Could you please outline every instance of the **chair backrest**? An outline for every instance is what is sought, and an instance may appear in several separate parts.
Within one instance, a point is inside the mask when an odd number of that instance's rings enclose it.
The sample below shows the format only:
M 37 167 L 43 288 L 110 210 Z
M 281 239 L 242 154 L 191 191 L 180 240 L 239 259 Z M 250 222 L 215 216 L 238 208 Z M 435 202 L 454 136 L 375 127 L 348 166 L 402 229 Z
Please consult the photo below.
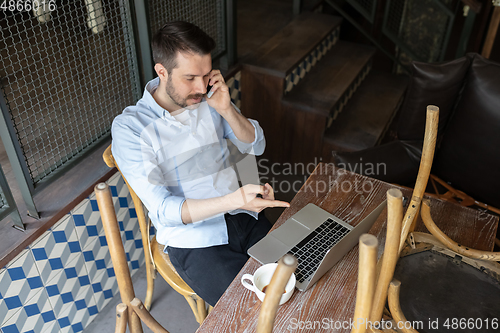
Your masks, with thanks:
M 108 185 L 104 183 L 100 183 L 95 186 L 96 197 L 113 265 L 118 284 L 120 294 L 122 301 L 122 305 L 117 306 L 117 319 L 116 332 L 124 332 L 125 326 L 124 321 L 126 320 L 131 333 L 143 333 L 141 320 L 151 329 L 155 332 L 164 333 L 168 333 L 151 315 L 139 299 L 136 298 L 123 244 L 122 241 L 110 190 Z M 122 317 L 118 314 L 124 314 L 124 305 L 127 309 L 127 315 Z
M 129 327 L 132 333 L 142 333 L 142 327 L 139 318 L 130 305 L 130 303 L 135 297 L 132 281 L 126 257 L 125 250 L 123 245 L 110 190 L 107 184 L 103 183 L 99 183 L 95 187 L 96 198 L 101 216 L 103 226 L 113 265 L 113 268 L 116 276 L 122 302 L 128 306 L 128 321 Z
M 134 204 L 135 209 L 141 233 L 142 240 L 145 257 L 146 268 L 148 276 L 148 280 L 152 279 L 156 271 L 155 263 L 154 262 L 151 248 L 150 233 L 151 223 L 145 212 L 142 202 L 133 190 L 121 172 L 112 154 L 111 145 L 109 145 L 103 153 L 103 159 L 108 167 L 112 168 L 114 167 L 118 169 L 126 184 Z M 152 291 L 148 292 L 144 303 L 149 310 L 152 302 Z M 153 287 L 148 284 L 148 289 Z
M 154 281 L 157 271 L 172 288 L 185 297 L 195 316 L 197 322 L 201 324 L 207 315 L 207 310 L 204 300 L 195 293 L 180 276 L 176 271 L 171 262 L 167 254 L 163 252 L 164 246 L 159 244 L 155 238 L 151 239 L 150 236 L 151 221 L 147 216 L 142 202 L 131 187 L 116 162 L 112 154 L 111 145 L 103 152 L 103 159 L 110 168 L 116 167 L 121 174 L 127 186 L 134 204 L 141 232 L 144 251 L 147 277 L 147 290 L 144 305 L 148 311 L 151 307 L 153 296 Z

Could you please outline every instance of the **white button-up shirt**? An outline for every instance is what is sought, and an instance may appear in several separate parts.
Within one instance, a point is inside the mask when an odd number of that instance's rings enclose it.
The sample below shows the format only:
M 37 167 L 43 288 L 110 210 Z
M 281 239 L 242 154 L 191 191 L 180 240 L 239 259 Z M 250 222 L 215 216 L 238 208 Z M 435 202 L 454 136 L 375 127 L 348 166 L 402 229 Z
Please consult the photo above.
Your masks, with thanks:
M 152 95 L 160 83 L 158 77 L 147 84 L 143 96 L 135 106 L 127 107 L 122 114 L 116 117 L 112 125 L 112 152 L 115 160 L 125 178 L 147 208 L 151 219 L 157 230 L 157 241 L 162 244 L 182 248 L 197 248 L 228 244 L 227 230 L 223 213 L 203 221 L 187 224 L 182 224 L 181 209 L 185 199 L 205 199 L 222 196 L 233 192 L 239 188 L 236 169 L 242 185 L 250 183 L 259 184 L 255 155 L 262 154 L 266 145 L 262 129 L 257 121 L 249 119 L 255 129 L 255 140 L 251 143 L 244 143 L 238 140 L 226 120 L 204 100 L 194 109 L 187 109 L 183 111 L 189 113 L 189 120 L 183 112 L 181 122 L 157 104 Z M 227 139 L 233 143 L 243 155 L 235 158 Z M 257 213 L 237 209 L 228 213 L 246 212 L 257 218 Z

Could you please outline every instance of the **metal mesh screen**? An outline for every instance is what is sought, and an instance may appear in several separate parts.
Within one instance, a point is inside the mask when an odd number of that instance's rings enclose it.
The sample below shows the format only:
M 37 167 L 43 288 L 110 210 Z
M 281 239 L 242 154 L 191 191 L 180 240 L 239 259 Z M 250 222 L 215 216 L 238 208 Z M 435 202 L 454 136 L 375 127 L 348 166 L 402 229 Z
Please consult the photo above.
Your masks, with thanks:
M 189 22 L 198 26 L 216 41 L 216 48 L 212 53 L 212 57 L 216 57 L 225 52 L 226 48 L 224 9 L 225 0 L 199 0 L 193 1 L 171 0 L 149 0 L 148 2 L 150 25 L 152 35 L 167 22 L 180 20 Z
M 35 9 L 19 8 L 0 12 L 0 82 L 9 110 L 30 174 L 35 185 L 109 133 L 112 120 L 128 105 L 133 104 L 141 95 L 128 0 L 46 1 Z
M 371 12 L 373 5 L 376 1 L 374 0 L 351 0 L 352 2 L 356 2 L 359 6 L 365 9 L 366 11 Z
M 454 6 L 455 0 L 392 0 L 387 3 L 387 14 L 385 19 L 384 30 L 396 43 L 401 45 L 410 53 L 409 56 L 420 61 L 431 62 L 438 61 L 444 52 L 444 46 L 447 42 L 447 35 L 453 21 L 454 14 L 449 10 Z
M 0 215 L 4 210 L 8 208 L 8 205 L 6 199 L 5 200 L 3 190 L 0 186 Z
M 375 12 L 377 0 L 348 0 L 348 2 L 367 18 L 370 22 L 373 22 L 375 16 Z
M 8 184 L 4 174 L 1 165 L 0 167 L 0 220 L 2 220 L 13 211 L 14 207 L 10 206 L 12 205 L 12 195 L 8 186 Z

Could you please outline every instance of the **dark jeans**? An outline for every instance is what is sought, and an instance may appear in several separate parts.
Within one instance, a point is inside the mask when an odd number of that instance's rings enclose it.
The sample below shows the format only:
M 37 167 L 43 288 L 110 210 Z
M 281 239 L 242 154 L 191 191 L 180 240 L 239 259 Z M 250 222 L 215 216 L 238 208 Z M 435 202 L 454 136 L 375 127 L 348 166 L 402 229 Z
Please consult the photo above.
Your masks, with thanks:
M 202 298 L 209 304 L 214 306 L 244 265 L 248 259 L 247 250 L 268 233 L 272 226 L 262 211 L 256 220 L 248 214 L 242 213 L 235 215 L 225 214 L 226 223 L 228 232 L 229 244 L 203 248 L 177 248 L 168 246 L 167 250 L 172 263 L 179 274 L 186 283 Z

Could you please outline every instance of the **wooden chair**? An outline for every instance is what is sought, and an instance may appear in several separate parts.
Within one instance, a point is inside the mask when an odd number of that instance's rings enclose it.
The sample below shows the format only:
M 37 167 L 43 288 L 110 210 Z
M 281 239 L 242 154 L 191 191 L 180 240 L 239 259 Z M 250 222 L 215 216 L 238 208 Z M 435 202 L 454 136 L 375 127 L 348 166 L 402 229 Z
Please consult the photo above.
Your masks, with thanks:
M 445 254 L 451 257 L 464 256 L 470 259 L 464 261 L 471 266 L 491 272 L 493 276 L 498 276 L 500 272 L 500 264 L 493 262 L 500 260 L 500 253 L 481 251 L 464 247 L 460 245 L 445 235 L 436 225 L 430 215 L 430 200 L 423 200 L 424 192 L 429 178 L 437 134 L 438 116 L 439 110 L 435 107 L 429 106 L 427 112 L 427 118 L 423 153 L 415 187 L 409 207 L 403 218 L 402 193 L 398 190 L 392 189 L 387 192 L 387 233 L 384 253 L 377 267 L 379 273 L 375 273 L 373 256 L 377 249 L 371 249 L 369 239 L 360 239 L 360 253 L 358 291 L 354 320 L 367 318 L 369 312 L 369 322 L 380 322 L 387 298 L 394 328 L 397 322 L 403 324 L 395 330 L 389 329 L 379 330 L 370 326 L 367 331 L 378 332 L 391 332 L 418 333 L 406 319 L 401 309 L 399 298 L 401 283 L 393 278 L 397 261 L 402 256 L 423 251 L 429 249 Z M 416 219 L 420 212 L 423 222 L 431 234 L 413 232 Z M 357 327 L 352 331 L 357 333 L 366 331 L 366 327 Z M 374 292 L 372 292 L 374 283 L 378 275 L 377 285 Z
M 148 310 L 139 299 L 135 297 L 133 286 L 122 241 L 110 190 L 108 185 L 103 182 L 95 186 L 95 191 L 99 209 L 117 280 L 122 301 L 116 308 L 116 320 L 115 333 L 125 333 L 128 325 L 131 333 L 143 333 L 141 321 L 145 323 L 153 332 L 162 333 L 169 333 L 164 327 L 153 318 Z M 275 316 L 284 289 L 291 275 L 295 270 L 297 266 L 297 259 L 292 255 L 287 254 L 280 259 L 276 270 L 267 289 L 266 295 L 259 315 L 257 333 L 268 333 L 272 332 Z
M 123 245 L 110 190 L 108 185 L 104 183 L 100 183 L 95 186 L 96 197 L 102 221 L 105 234 L 117 280 L 122 303 L 117 306 L 117 313 L 116 332 L 125 332 L 126 326 L 128 326 L 131 333 L 143 333 L 141 319 L 155 332 L 169 333 L 165 329 L 159 330 L 152 329 L 162 327 L 149 313 L 142 304 L 142 302 L 136 298 L 126 257 L 125 250 Z
M 436 176 L 431 174 L 430 179 L 435 193 L 428 193 L 429 195 L 438 197 L 438 198 L 458 204 L 467 207 L 472 207 L 476 206 L 490 211 L 499 215 L 500 215 L 500 209 L 486 204 L 475 199 L 470 196 L 462 191 L 458 190 L 454 188 L 443 180 Z M 445 193 L 439 193 L 441 192 L 438 185 L 442 186 L 446 191 Z
M 400 307 L 399 298 L 400 282 L 396 280 L 389 281 L 393 278 L 394 270 L 399 255 L 398 250 L 402 217 L 402 193 L 396 189 L 392 189 L 387 192 L 388 211 L 387 235 L 384 256 L 382 262 L 381 269 L 377 270 L 377 261 L 378 241 L 375 236 L 368 234 L 362 235 L 359 240 L 359 257 L 358 280 L 356 303 L 353 320 L 355 324 L 350 333 L 380 332 L 389 333 L 397 332 L 410 333 L 417 333 L 406 319 Z M 368 323 L 381 323 L 384 306 L 388 295 L 389 307 L 392 318 L 391 327 L 398 327 L 396 323 L 403 323 L 403 328 L 396 330 L 389 328 L 378 329 Z
M 392 189 L 387 192 L 387 232 L 384 252 L 377 265 L 374 281 L 378 281 L 374 287 L 373 295 L 364 296 L 364 300 L 360 299 L 363 305 L 363 311 L 359 313 L 355 313 L 355 318 L 369 318 L 369 322 L 379 322 L 382 318 L 383 313 L 388 293 L 388 289 L 394 274 L 396 264 L 410 232 L 414 229 L 416 220 L 431 170 L 437 136 L 439 113 L 439 108 L 430 104 L 427 108 L 427 117 L 423 149 L 420 166 L 415 186 L 408 209 L 403 217 L 402 194 L 400 190 Z M 364 278 L 363 283 L 361 280 L 362 276 L 360 275 L 357 288 L 369 288 L 365 284 L 371 283 Z M 372 261 L 361 256 L 361 251 L 362 245 L 360 242 L 360 261 Z M 352 332 L 364 332 L 360 329 L 357 329 Z M 362 294 L 368 293 L 366 289 Z M 360 267 L 360 274 L 362 269 L 366 269 Z M 369 290 L 373 290 L 370 286 Z M 358 308 L 358 300 L 356 305 Z
M 402 192 L 396 189 L 392 189 L 387 192 L 387 234 L 384 252 L 378 264 L 377 284 L 375 289 L 372 307 L 369 318 L 371 322 L 379 322 L 382 318 L 387 296 L 391 293 L 393 307 L 390 312 L 396 321 L 407 322 L 399 306 L 399 284 L 393 280 L 394 273 L 397 262 L 410 232 L 414 230 L 417 217 L 419 213 L 421 204 L 429 178 L 433 161 L 438 131 L 439 109 L 437 106 L 429 105 L 427 107 L 426 123 L 423 147 L 420 165 L 415 185 L 408 208 L 403 217 Z M 406 332 L 417 332 L 412 329 L 402 331 Z M 395 296 L 397 290 L 397 300 Z M 393 309 L 396 313 L 391 313 Z
M 416 219 L 420 210 L 420 207 L 429 178 L 433 161 L 438 131 L 439 113 L 439 108 L 430 104 L 427 108 L 427 114 L 424 139 L 423 147 L 420 165 L 418 174 L 411 200 L 408 208 L 403 218 L 401 235 L 399 247 L 399 253 L 401 252 L 407 239 L 409 232 L 414 230 Z
M 436 225 L 431 216 L 430 201 L 424 199 L 421 210 L 421 214 L 422 220 L 429 231 L 441 244 L 445 246 L 449 249 L 458 254 L 472 259 L 476 259 L 490 261 L 500 261 L 500 252 L 496 252 L 484 251 L 470 248 L 462 246 L 450 238 Z
M 402 192 L 394 188 L 387 191 L 387 234 L 384 252 L 375 268 L 373 263 L 376 259 L 377 243 L 370 235 L 363 235 L 360 239 L 360 262 L 358 284 L 358 292 L 354 320 L 368 320 L 373 323 L 381 321 L 391 283 L 399 286 L 396 282 L 392 281 L 397 261 L 404 246 L 409 233 L 413 231 L 430 173 L 432 165 L 438 130 L 439 108 L 430 104 L 427 108 L 427 116 L 423 148 L 419 171 L 408 209 L 403 217 Z M 406 321 L 400 310 L 398 296 L 397 301 L 393 293 L 397 290 L 399 296 L 399 288 L 393 287 L 392 301 L 394 311 L 393 318 Z M 358 325 L 351 332 L 364 333 L 367 327 Z M 370 331 L 378 331 L 370 327 Z
M 148 311 L 151 307 L 154 285 L 154 281 L 157 271 L 172 288 L 185 297 L 194 314 L 197 322 L 201 325 L 208 313 L 206 306 L 205 301 L 194 292 L 182 279 L 175 269 L 170 260 L 168 255 L 163 251 L 164 246 L 158 243 L 155 236 L 150 241 L 150 232 L 151 222 L 145 212 L 142 202 L 130 186 L 126 179 L 122 174 L 130 193 L 134 204 L 141 232 L 144 251 L 145 253 L 145 260 L 147 275 L 147 291 L 144 305 Z M 115 167 L 121 172 L 113 157 L 110 144 L 103 154 L 103 158 L 108 167 L 112 168 Z M 209 306 L 209 311 L 213 308 Z

